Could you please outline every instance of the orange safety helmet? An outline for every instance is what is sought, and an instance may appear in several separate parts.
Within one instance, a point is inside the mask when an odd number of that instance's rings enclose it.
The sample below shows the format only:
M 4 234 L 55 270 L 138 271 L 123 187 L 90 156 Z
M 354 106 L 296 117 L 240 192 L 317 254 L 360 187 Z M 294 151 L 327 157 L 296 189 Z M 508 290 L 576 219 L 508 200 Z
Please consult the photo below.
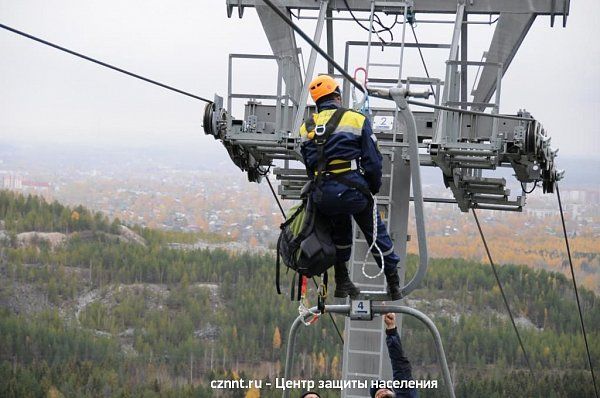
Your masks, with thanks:
M 339 85 L 335 79 L 328 75 L 319 75 L 310 83 L 309 87 L 310 93 L 312 98 L 315 103 L 321 98 L 334 92 L 340 93 Z

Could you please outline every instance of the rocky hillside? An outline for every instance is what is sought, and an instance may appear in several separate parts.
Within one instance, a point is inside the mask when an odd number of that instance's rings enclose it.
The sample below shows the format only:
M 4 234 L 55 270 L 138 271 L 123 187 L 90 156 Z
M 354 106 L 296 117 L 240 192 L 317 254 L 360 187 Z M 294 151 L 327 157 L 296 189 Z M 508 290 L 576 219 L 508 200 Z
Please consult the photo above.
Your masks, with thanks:
M 66 224 L 54 223 L 65 230 L 24 230 L 25 221 L 0 212 L 5 221 L 0 253 L 0 379 L 0 396 L 45 396 L 51 393 L 66 396 L 215 396 L 208 383 L 213 378 L 257 377 L 270 379 L 279 375 L 289 326 L 297 314 L 297 303 L 288 301 L 289 291 L 278 297 L 273 284 L 274 258 L 268 253 L 260 255 L 193 247 L 196 237 L 135 228 L 124 230 L 109 220 L 82 226 L 70 217 Z M 572 287 L 564 275 L 517 266 L 503 266 L 498 270 L 538 379 L 530 378 L 489 266 L 461 260 L 433 260 L 424 283 L 405 303 L 430 315 L 438 325 L 456 381 L 458 397 L 532 396 L 581 397 L 593 394 L 585 358 Z M 342 346 L 330 320 L 326 316 L 299 334 L 295 376 L 330 379 L 341 377 Z M 403 319 L 403 341 L 418 377 L 440 379 L 434 347 L 427 330 L 413 319 Z M 582 288 L 581 296 L 594 362 L 600 357 L 600 314 L 597 295 Z M 58 204 L 42 204 L 19 210 L 23 220 L 52 220 L 52 214 L 72 213 L 74 209 L 53 213 Z M 420 391 L 421 397 L 443 397 L 444 389 Z M 59 232 L 63 237 L 52 243 L 42 235 Z M 261 397 L 279 396 L 279 391 L 262 390 Z M 415 271 L 416 258 L 410 257 L 408 275 Z M 16 214 L 19 206 L 9 201 L 5 208 Z M 77 214 L 89 214 L 91 220 L 102 218 L 80 208 Z M 17 236 L 24 233 L 37 237 L 18 241 Z M 323 396 L 337 396 L 336 392 L 324 392 Z M 285 287 L 292 278 L 285 274 Z M 29 200 L 15 197 L 23 205 Z M 344 318 L 336 317 L 339 326 Z

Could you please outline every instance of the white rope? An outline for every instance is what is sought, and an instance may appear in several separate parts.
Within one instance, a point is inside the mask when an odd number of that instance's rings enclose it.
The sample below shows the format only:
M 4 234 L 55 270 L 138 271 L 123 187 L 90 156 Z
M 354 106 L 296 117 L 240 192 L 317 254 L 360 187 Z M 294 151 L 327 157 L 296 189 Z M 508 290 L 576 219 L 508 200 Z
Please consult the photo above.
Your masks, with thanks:
M 382 252 L 376 242 L 377 236 L 377 200 L 375 196 L 376 195 L 372 195 L 373 203 L 373 227 L 372 242 L 366 252 L 362 267 L 362 272 L 365 277 L 370 279 L 374 279 L 380 276 L 384 271 L 384 257 Z M 372 276 L 367 274 L 365 270 L 368 257 L 373 248 L 376 248 L 381 260 L 381 266 L 379 271 L 376 275 Z
M 301 320 L 305 326 L 309 326 L 320 316 L 320 312 L 314 312 L 309 309 L 304 303 L 301 299 L 298 309 L 300 317 L 301 315 Z

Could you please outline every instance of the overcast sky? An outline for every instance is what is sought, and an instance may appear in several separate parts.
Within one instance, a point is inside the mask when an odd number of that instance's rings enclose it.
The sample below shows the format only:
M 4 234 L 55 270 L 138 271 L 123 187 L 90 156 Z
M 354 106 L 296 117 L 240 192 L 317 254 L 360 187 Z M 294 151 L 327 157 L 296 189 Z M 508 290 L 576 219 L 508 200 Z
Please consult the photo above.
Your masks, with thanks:
M 109 143 L 137 146 L 172 143 L 198 147 L 199 152 L 224 150 L 211 138 L 203 136 L 201 125 L 204 103 L 162 89 L 103 68 L 0 29 L 0 141 L 44 142 L 50 147 L 69 142 L 78 142 L 102 146 Z M 225 0 L 128 0 L 69 1 L 65 0 L 0 0 L 0 22 L 75 50 L 193 93 L 212 98 L 214 93 L 226 94 L 228 53 L 269 53 L 270 49 L 254 9 L 247 10 L 243 19 L 227 18 Z M 554 28 L 549 28 L 549 17 L 538 18 L 516 56 L 503 82 L 501 111 L 510 114 L 524 107 L 541 121 L 553 137 L 553 145 L 560 147 L 562 155 L 597 157 L 600 150 L 600 103 L 599 99 L 600 29 L 597 19 L 600 14 L 600 2 L 596 0 L 576 0 L 571 2 L 571 11 L 566 30 L 561 27 L 562 19 L 558 18 Z M 273 67 L 254 62 L 235 68 L 236 91 L 265 92 L 274 89 Z M 492 29 L 486 26 L 472 26 L 469 58 L 479 60 L 491 37 Z M 347 39 L 366 40 L 368 34 L 351 23 L 343 22 L 336 25 L 338 62 L 342 62 L 341 52 Z M 423 24 L 416 27 L 420 42 L 438 40 L 450 42 L 451 26 L 439 27 Z M 442 77 L 445 53 L 431 51 L 424 53 L 433 76 Z M 423 76 L 417 52 L 408 52 L 406 74 Z M 302 20 L 301 25 L 312 36 L 313 22 Z M 361 66 L 362 57 L 353 57 L 352 67 Z M 396 37 L 400 37 L 400 26 L 396 26 Z M 307 60 L 309 48 L 302 46 Z M 325 71 L 324 63 L 320 63 L 320 71 Z

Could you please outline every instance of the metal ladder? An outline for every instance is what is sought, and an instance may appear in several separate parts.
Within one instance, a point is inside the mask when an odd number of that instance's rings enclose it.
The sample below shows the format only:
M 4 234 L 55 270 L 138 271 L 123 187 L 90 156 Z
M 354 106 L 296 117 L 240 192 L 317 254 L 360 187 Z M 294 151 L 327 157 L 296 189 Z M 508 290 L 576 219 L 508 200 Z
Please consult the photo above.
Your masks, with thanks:
M 344 347 L 343 373 L 345 379 L 391 379 L 391 372 L 383 330 L 383 321 L 380 317 L 369 321 L 346 319 L 345 330 L 347 343 Z M 373 280 L 365 277 L 362 272 L 362 266 L 366 265 L 366 272 L 372 275 L 380 271 L 370 253 L 365 263 L 365 254 L 369 246 L 361 231 L 354 225 L 352 260 L 350 270 L 351 280 L 362 290 L 385 292 L 385 280 L 383 274 Z M 390 149 L 382 149 L 382 154 L 384 158 L 384 170 L 381 193 L 377 198 L 379 211 L 386 225 L 390 225 L 390 220 L 393 200 L 391 187 L 395 176 L 390 172 L 396 157 L 395 151 Z M 349 390 L 342 393 L 342 397 L 364 397 L 364 391 Z M 404 278 L 401 274 L 401 284 Z M 367 298 L 364 294 L 361 298 Z
M 345 325 L 345 332 L 347 344 L 344 345 L 343 362 L 343 378 L 361 380 L 391 379 L 392 373 L 387 351 L 382 316 L 369 321 L 346 318 Z M 394 124 L 391 134 L 386 134 L 386 140 L 378 141 L 383 160 L 382 186 L 377 198 L 378 211 L 390 233 L 390 221 L 393 215 L 392 204 L 394 203 L 393 190 L 395 175 L 393 171 L 395 162 L 402 162 L 401 148 L 395 145 L 399 140 L 398 112 L 396 107 L 394 113 Z M 353 246 L 350 270 L 351 279 L 361 291 L 377 292 L 376 297 L 361 293 L 359 299 L 380 300 L 384 299 L 386 283 L 383 274 L 374 279 L 367 278 L 362 271 L 364 265 L 369 276 L 378 273 L 379 269 L 371 253 L 364 261 L 369 245 L 358 227 L 354 223 L 353 232 Z M 402 67 L 404 48 L 404 31 L 407 24 L 403 24 L 402 44 L 399 64 L 379 63 L 371 62 L 371 47 L 375 5 L 380 2 L 372 0 L 366 64 L 367 77 L 371 67 L 398 68 L 398 81 L 395 85 L 400 86 L 402 75 Z M 368 392 L 360 389 L 350 389 L 342 391 L 342 398 L 364 398 Z M 404 282 L 404 267 L 399 267 L 401 286 Z M 406 239 L 406 236 L 392 236 L 392 240 Z M 408 7 L 404 7 L 405 21 Z M 397 326 L 400 328 L 401 317 Z

